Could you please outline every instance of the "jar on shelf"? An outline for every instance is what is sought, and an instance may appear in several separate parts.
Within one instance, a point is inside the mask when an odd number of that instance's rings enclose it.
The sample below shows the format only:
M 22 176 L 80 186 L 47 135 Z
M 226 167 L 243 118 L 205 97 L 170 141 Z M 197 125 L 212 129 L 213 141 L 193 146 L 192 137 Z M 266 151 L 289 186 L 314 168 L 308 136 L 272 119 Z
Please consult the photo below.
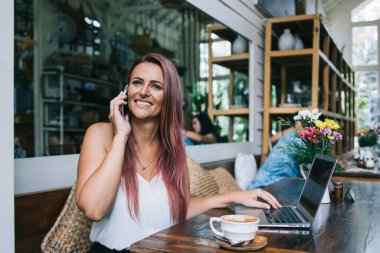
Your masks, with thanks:
M 246 53 L 248 50 L 248 43 L 246 39 L 240 35 L 237 35 L 236 39 L 233 41 L 232 46 L 232 52 L 233 54 Z
M 294 37 L 291 32 L 290 29 L 284 29 L 284 31 L 282 35 L 280 37 L 278 43 L 278 48 L 281 50 L 290 50 L 294 48 L 295 41 Z
M 294 40 L 295 40 L 294 45 L 294 49 L 302 49 L 304 48 L 304 44 L 302 40 L 300 39 L 298 35 L 295 35 Z

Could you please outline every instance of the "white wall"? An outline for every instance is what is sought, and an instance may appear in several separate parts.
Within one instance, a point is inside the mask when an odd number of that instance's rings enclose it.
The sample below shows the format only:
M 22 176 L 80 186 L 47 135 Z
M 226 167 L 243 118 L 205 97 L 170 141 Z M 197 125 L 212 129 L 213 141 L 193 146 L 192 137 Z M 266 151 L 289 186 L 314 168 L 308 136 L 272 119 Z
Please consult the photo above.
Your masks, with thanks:
M 0 27 L 1 35 L 0 58 L 0 78 L 1 82 L 0 103 L 0 113 L 1 117 L 0 122 L 1 129 L 0 134 L 1 145 L 0 146 L 0 159 L 1 163 L 0 168 L 0 252 L 14 252 L 14 184 L 13 145 L 13 113 L 13 69 L 14 63 L 13 59 L 14 47 L 14 4 L 13 0 L 4 0 L 1 5 L 0 12 Z
M 67 155 L 44 157 L 40 157 L 20 159 L 15 160 L 14 187 L 14 195 L 20 195 L 27 194 L 58 189 L 71 187 L 76 180 L 79 155 L 75 154 L 76 155 Z M 238 153 L 252 154 L 251 150 L 253 150 L 252 143 L 234 143 L 230 144 L 218 144 L 194 146 L 186 146 L 187 155 L 199 163 L 203 163 L 224 160 L 234 158 L 236 157 Z
M 351 14 L 351 10 L 364 1 L 362 0 L 347 0 L 343 1 L 332 9 L 328 11 L 326 17 L 327 25 L 332 34 L 333 38 L 337 45 L 338 49 L 342 49 L 343 44 L 345 47 L 343 53 L 344 58 L 352 67 L 352 56 L 351 52 L 352 40 Z

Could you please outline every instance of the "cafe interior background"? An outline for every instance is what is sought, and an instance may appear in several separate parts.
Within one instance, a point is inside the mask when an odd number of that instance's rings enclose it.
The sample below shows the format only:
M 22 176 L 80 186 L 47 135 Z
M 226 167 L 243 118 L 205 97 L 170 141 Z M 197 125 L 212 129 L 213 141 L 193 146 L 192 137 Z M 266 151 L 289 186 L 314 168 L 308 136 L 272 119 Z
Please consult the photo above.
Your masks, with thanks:
M 107 121 L 109 100 L 123 88 L 128 68 L 138 56 L 148 52 L 162 53 L 174 62 L 182 80 L 184 97 L 185 129 L 191 129 L 190 122 L 192 115 L 202 112 L 209 113 L 225 142 L 255 142 L 255 154 L 260 153 L 261 142 L 263 99 L 263 39 L 251 42 L 242 34 L 228 26 L 227 20 L 214 18 L 189 2 L 178 0 L 108 1 L 43 1 L 15 0 L 14 91 L 14 124 L 15 158 L 70 154 L 78 153 L 86 128 L 94 122 Z M 352 66 L 377 64 L 376 26 L 356 26 L 357 21 L 352 23 L 354 45 L 346 32 L 340 35 L 338 27 L 342 15 L 337 6 L 359 4 L 371 5 L 366 1 L 323 1 L 316 7 L 325 12 L 324 21 L 331 30 L 332 37 L 348 62 L 354 59 Z M 266 14 L 276 16 L 288 16 L 307 13 L 306 7 L 312 10 L 315 6 L 305 1 L 280 1 L 281 5 L 275 1 L 258 1 L 256 5 L 246 5 L 249 1 L 239 3 L 264 18 Z M 355 74 L 361 89 L 357 94 L 357 109 L 371 112 L 371 103 L 376 106 L 376 98 L 368 95 L 377 90 L 377 71 L 363 70 Z M 302 101 L 296 101 L 297 90 L 310 86 L 310 80 L 299 80 L 293 78 L 287 90 L 285 103 L 307 105 L 311 100 L 310 94 Z M 374 117 L 365 113 L 357 113 L 360 125 Z M 257 25 L 257 34 L 263 36 L 264 28 Z M 279 131 L 278 127 L 271 122 L 271 133 Z M 358 13 L 352 20 L 362 21 L 358 10 L 352 9 Z M 227 24 L 223 30 L 217 28 L 220 24 Z M 360 53 L 366 46 L 368 50 L 364 54 Z M 373 34 L 371 38 L 364 38 L 369 33 Z M 355 47 L 351 58 L 351 45 Z M 345 19 L 350 17 L 348 10 Z
M 180 75 L 183 86 L 185 122 L 185 129 L 191 129 L 191 116 L 200 112 L 208 113 L 225 141 L 234 145 L 249 143 L 253 154 L 258 155 L 262 153 L 264 97 L 264 51 L 269 45 L 265 44 L 265 17 L 288 17 L 296 15 L 321 13 L 329 35 L 355 75 L 355 93 L 354 104 L 357 117 L 355 129 L 378 122 L 380 103 L 379 94 L 379 22 L 380 0 L 328 0 L 314 1 L 298 0 L 276 1 L 246 0 L 233 1 L 223 0 L 202 1 L 194 0 L 92 0 L 15 0 L 8 3 L 14 11 L 14 65 L 13 107 L 14 137 L 13 159 L 72 154 L 78 154 L 86 128 L 94 122 L 107 121 L 109 100 L 121 90 L 125 82 L 126 71 L 137 57 L 148 52 L 161 53 L 173 61 Z M 311 84 L 309 69 L 309 80 L 293 78 L 289 82 L 284 98 L 280 97 L 279 88 L 271 88 L 270 101 L 281 107 L 280 101 L 286 104 L 309 106 L 312 98 L 310 93 L 301 101 L 295 101 L 296 86 L 307 89 Z M 306 47 L 311 40 L 300 29 L 298 34 Z M 282 129 L 271 120 L 270 125 L 271 135 Z M 278 38 L 282 32 L 273 30 L 274 36 Z M 219 144 L 213 144 L 217 150 Z

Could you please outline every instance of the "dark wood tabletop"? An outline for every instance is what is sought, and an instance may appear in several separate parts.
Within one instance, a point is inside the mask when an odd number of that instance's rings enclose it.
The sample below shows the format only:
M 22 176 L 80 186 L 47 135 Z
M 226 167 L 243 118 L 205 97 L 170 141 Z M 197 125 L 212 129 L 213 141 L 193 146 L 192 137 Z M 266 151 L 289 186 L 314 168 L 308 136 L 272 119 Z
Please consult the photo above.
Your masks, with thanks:
M 333 199 L 330 204 L 322 204 L 312 228 L 307 230 L 303 229 L 260 229 L 257 234 L 268 237 L 268 245 L 259 252 L 379 252 L 380 246 L 380 182 L 344 182 L 345 193 L 349 186 L 355 192 L 356 202 L 344 201 L 337 201 Z M 209 225 L 209 219 L 213 216 L 219 216 L 233 212 L 231 207 L 222 209 L 214 209 L 204 214 L 199 215 L 183 223 L 176 225 L 152 235 L 130 246 L 132 252 L 231 252 L 221 248 L 215 241 Z M 285 179 L 265 188 L 270 192 L 274 194 L 283 205 L 295 204 L 302 189 L 305 180 L 293 179 Z
M 347 162 L 347 167 L 338 173 L 333 176 L 348 177 L 360 178 L 371 179 L 369 180 L 370 182 L 372 178 L 373 180 L 371 181 L 379 181 L 380 183 L 380 170 L 378 162 L 376 160 L 374 168 L 370 169 L 364 168 L 359 168 L 356 160 L 353 159 L 345 160 L 346 164 Z

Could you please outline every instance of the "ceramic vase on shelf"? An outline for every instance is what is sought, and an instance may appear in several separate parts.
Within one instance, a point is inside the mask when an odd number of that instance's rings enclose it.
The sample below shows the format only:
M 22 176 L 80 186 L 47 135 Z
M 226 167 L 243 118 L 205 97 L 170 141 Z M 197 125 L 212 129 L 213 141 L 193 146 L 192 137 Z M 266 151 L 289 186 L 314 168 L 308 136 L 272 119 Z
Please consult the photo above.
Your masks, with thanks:
M 278 43 L 278 48 L 281 50 L 290 50 L 294 48 L 295 40 L 295 39 L 290 30 L 291 29 L 284 29 L 284 31 L 282 35 L 280 37 Z
M 232 52 L 233 54 L 246 53 L 248 50 L 248 43 L 246 39 L 240 35 L 237 35 L 236 39 L 233 41 L 232 46 Z
M 294 45 L 294 49 L 304 49 L 304 44 L 301 39 L 300 39 L 298 35 L 295 35 L 294 40 L 295 40 Z
M 373 169 L 375 165 L 374 158 L 374 153 L 373 155 L 374 149 L 374 147 L 364 147 L 364 155 L 365 167 L 368 169 Z
M 301 174 L 304 179 L 308 179 L 307 178 L 311 169 L 312 164 L 302 164 L 298 166 L 300 166 L 300 170 Z M 330 180 L 329 182 L 325 192 L 321 202 L 322 204 L 326 204 L 331 202 L 329 191 L 329 187 L 333 187 L 333 186 Z

